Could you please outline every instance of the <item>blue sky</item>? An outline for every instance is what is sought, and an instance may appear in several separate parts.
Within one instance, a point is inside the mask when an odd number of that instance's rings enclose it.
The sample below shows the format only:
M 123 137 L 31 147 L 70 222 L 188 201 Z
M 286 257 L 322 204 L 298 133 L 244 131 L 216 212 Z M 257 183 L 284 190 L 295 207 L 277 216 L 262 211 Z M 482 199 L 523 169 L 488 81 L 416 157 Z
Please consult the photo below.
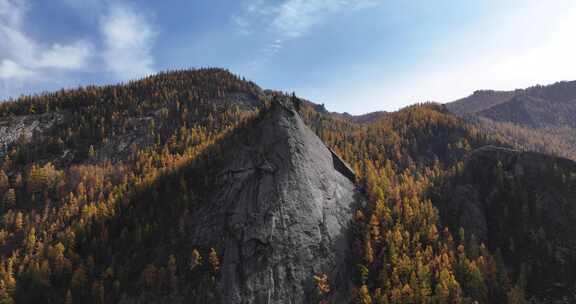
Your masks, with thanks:
M 329 110 L 357 114 L 378 110 L 394 110 L 415 102 L 431 101 L 446 102 L 471 94 L 475 89 L 509 89 L 576 79 L 576 41 L 573 37 L 576 26 L 576 0 L 481 0 L 473 1 L 451 0 L 192 0 L 188 1 L 80 0 L 0 0 L 0 98 L 90 84 L 110 84 L 137 78 L 163 70 L 213 66 L 226 68 L 267 88 L 289 91 L 327 106 Z

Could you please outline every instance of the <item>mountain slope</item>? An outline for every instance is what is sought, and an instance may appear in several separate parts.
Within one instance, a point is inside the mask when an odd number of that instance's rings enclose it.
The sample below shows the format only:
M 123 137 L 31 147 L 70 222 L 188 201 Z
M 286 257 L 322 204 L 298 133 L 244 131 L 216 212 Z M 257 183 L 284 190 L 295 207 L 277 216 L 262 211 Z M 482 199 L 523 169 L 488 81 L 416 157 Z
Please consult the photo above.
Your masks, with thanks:
M 445 197 L 440 209 L 445 220 L 453 227 L 463 227 L 467 234 L 473 234 L 490 248 L 500 252 L 514 274 L 531 293 L 545 297 L 573 292 L 576 279 L 573 269 L 576 265 L 576 231 L 573 224 L 576 220 L 576 163 L 567 159 L 557 158 L 538 153 L 517 151 L 493 147 L 483 147 L 470 154 L 463 169 L 442 191 Z
M 468 97 L 453 102 L 446 105 L 449 110 L 481 128 L 506 141 L 513 142 L 518 149 L 526 149 L 576 159 L 576 81 L 560 82 L 547 86 L 536 86 L 525 89 L 505 92 L 489 91 L 478 91 Z
M 336 158 L 321 141 L 305 126 L 289 101 L 276 99 L 272 107 L 258 122 L 243 132 L 244 141 L 234 143 L 231 153 L 225 153 L 218 170 L 211 174 L 216 177 L 209 194 L 210 205 L 196 211 L 191 220 L 194 224 L 188 233 L 192 243 L 202 246 L 215 246 L 223 254 L 219 286 L 223 303 L 302 303 L 312 301 L 314 294 L 313 275 L 328 274 L 340 303 L 345 301 L 349 288 L 346 257 L 349 243 L 348 228 L 352 218 L 352 206 L 361 203 L 360 196 L 352 182 L 335 168 Z
M 537 129 L 540 128 L 569 126 L 567 127 L 576 128 L 576 101 L 573 103 L 552 102 L 541 98 L 525 95 L 518 95 L 506 102 L 481 111 L 476 114 L 480 116 L 491 119 L 498 122 L 511 122 L 518 125 Z
M 289 105 L 269 108 L 271 95 L 223 70 L 210 69 L 159 75 L 125 85 L 58 92 L 2 104 L 0 108 L 5 123 L 6 147 L 2 173 L 3 219 L 2 241 L 3 263 L 0 272 L 5 283 L 0 294 L 6 298 L 12 297 L 18 302 L 59 302 L 63 299 L 96 302 L 138 301 L 145 302 L 178 302 L 191 297 L 202 303 L 209 301 L 240 301 L 259 303 L 271 298 L 280 303 L 289 297 L 300 303 L 318 297 L 314 276 L 328 274 L 334 290 L 329 296 L 344 299 L 350 295 L 346 277 L 347 227 L 357 195 L 351 172 L 303 123 Z M 261 160 L 275 171 L 264 177 L 258 168 L 253 174 L 236 172 L 252 165 L 261 166 Z M 219 217 L 225 209 L 238 210 L 237 217 Z M 249 268 L 249 263 L 261 264 L 264 258 L 267 266 Z M 272 225 L 276 228 L 269 236 L 262 235 Z M 262 246 L 271 250 L 270 254 L 259 254 Z M 213 235 L 198 231 L 213 228 Z M 40 213 L 44 214 L 39 222 L 33 218 Z M 31 244 L 19 252 L 22 243 Z M 240 233 L 247 238 L 236 240 Z
M 475 91 L 472 95 L 446 104 L 451 111 L 460 115 L 471 114 L 475 114 L 498 105 L 509 102 L 517 96 L 526 96 L 545 100 L 551 103 L 565 103 L 572 104 L 576 102 L 576 81 L 565 81 L 546 86 L 539 85 L 525 89 L 519 89 L 512 91 L 504 91 L 482 90 Z
M 250 120 L 267 101 L 258 87 L 219 68 L 161 74 L 124 85 L 84 88 L 29 97 L 0 105 L 0 110 L 6 142 L 0 175 L 1 209 L 2 214 L 0 280 L 4 282 L 0 289 L 0 296 L 22 303 L 75 301 L 116 302 L 134 292 L 133 286 L 149 286 L 150 280 L 139 281 L 145 265 L 163 265 L 177 257 L 176 264 L 185 269 L 190 257 L 190 252 L 159 253 L 151 260 L 145 256 L 152 244 L 168 245 L 181 238 L 172 225 L 175 219 L 184 222 L 183 216 L 198 202 L 198 194 L 191 189 L 197 179 L 185 170 L 191 162 L 203 162 L 213 158 L 204 151 Z M 146 274 L 158 273 L 148 268 Z M 159 284 L 160 291 L 169 287 Z M 166 205 L 166 200 L 179 202 Z M 212 286 L 207 278 L 205 287 Z M 193 275 L 182 270 L 181 275 Z
M 457 100 L 447 104 L 448 108 L 453 112 L 459 115 L 472 114 L 479 112 L 508 101 L 512 98 L 521 93 L 518 91 L 503 91 L 481 90 L 476 91 L 470 96 Z
M 523 303 L 525 296 L 560 296 L 528 285 L 517 274 L 514 256 L 498 254 L 500 239 L 489 235 L 483 244 L 469 233 L 459 233 L 459 217 L 447 211 L 447 196 L 459 194 L 451 187 L 472 151 L 487 145 L 512 145 L 449 113 L 444 106 L 433 104 L 414 105 L 395 112 L 358 117 L 328 112 L 324 107 L 276 92 L 268 91 L 218 68 L 165 73 L 126 84 L 64 91 L 23 98 L 0 105 L 0 123 L 6 144 L 0 170 L 0 301 L 23 303 L 229 303 L 280 303 L 290 299 L 295 303 Z M 515 230 L 509 227 L 501 235 L 515 237 Z M 505 191 L 510 185 L 495 185 L 496 191 Z M 466 170 L 475 176 L 483 168 Z M 484 185 L 472 184 L 476 192 Z
M 193 71 L 179 71 L 159 74 L 123 85 L 96 87 L 91 86 L 74 90 L 62 91 L 21 98 L 17 101 L 7 101 L 0 104 L 0 122 L 5 148 L 26 150 L 24 154 L 16 151 L 5 151 L 12 157 L 19 153 L 34 160 L 43 159 L 65 166 L 75 163 L 81 163 L 90 159 L 102 161 L 110 160 L 114 162 L 124 160 L 138 149 L 158 144 L 163 144 L 182 127 L 203 126 L 210 132 L 214 131 L 218 132 L 235 124 L 232 117 L 228 117 L 221 121 L 217 121 L 216 113 L 223 109 L 228 109 L 224 116 L 233 116 L 243 112 L 252 112 L 262 105 L 266 97 L 260 88 L 224 70 L 218 69 L 202 69 Z M 24 165 L 29 161 L 25 159 L 19 159 Z M 89 155 L 90 146 L 94 151 L 93 155 Z

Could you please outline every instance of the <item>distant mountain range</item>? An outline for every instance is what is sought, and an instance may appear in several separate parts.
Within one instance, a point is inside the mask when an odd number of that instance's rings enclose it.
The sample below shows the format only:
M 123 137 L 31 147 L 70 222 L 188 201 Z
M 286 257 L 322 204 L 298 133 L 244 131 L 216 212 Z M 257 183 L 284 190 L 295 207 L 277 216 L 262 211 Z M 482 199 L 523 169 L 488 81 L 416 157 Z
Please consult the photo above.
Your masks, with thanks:
M 447 104 L 447 108 L 454 113 L 470 121 L 481 122 L 489 131 L 502 137 L 508 141 L 515 142 L 517 147 L 523 146 L 529 149 L 572 158 L 576 158 L 576 81 L 563 81 L 551 85 L 543 86 L 539 85 L 528 88 L 508 91 L 479 90 L 469 96 Z
M 473 114 L 502 122 L 513 122 L 520 125 L 536 128 L 541 128 L 551 126 L 567 126 L 576 127 L 576 81 L 560 82 L 546 86 L 536 86 L 525 89 L 519 89 L 512 91 L 497 91 L 483 90 L 474 92 L 472 95 L 453 102 L 447 105 L 450 110 L 460 115 L 469 114 Z

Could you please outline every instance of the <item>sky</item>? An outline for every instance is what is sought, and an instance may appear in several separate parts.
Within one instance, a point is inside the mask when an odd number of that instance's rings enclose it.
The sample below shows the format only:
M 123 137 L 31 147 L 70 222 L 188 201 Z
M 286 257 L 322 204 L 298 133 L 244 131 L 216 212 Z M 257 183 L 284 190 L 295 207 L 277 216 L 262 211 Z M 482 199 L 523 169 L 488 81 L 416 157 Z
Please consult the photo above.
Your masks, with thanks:
M 449 102 L 469 95 L 477 89 L 507 90 L 576 79 L 576 38 L 576 1 L 572 0 L 216 0 L 143 1 L 127 0 L 0 0 L 0 99 L 14 98 L 21 95 L 94 84 L 111 84 L 128 81 L 166 70 L 206 67 L 221 67 L 255 82 L 264 88 L 291 92 L 318 103 L 324 103 L 329 110 L 357 114 L 380 110 L 392 111 L 413 103 L 426 101 Z

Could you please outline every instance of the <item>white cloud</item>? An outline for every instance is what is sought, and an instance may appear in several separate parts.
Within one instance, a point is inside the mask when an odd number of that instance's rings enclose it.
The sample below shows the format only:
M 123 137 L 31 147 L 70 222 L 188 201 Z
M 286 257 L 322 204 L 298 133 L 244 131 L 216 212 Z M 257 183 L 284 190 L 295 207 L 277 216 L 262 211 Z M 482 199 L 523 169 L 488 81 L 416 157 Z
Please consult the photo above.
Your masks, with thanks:
M 309 31 L 312 27 L 320 22 L 329 14 L 337 11 L 348 5 L 353 6 L 360 1 L 345 1 L 323 0 L 305 1 L 307 0 L 290 0 L 285 2 L 277 8 L 277 12 L 272 21 L 272 26 L 282 35 L 287 38 L 297 38 Z
M 0 64 L 0 79 L 22 79 L 27 78 L 34 75 L 34 72 L 23 67 L 13 61 L 8 59 L 4 59 Z
M 147 75 L 154 72 L 154 59 L 151 53 L 153 44 L 156 36 L 156 31 L 146 17 L 129 6 L 120 4 L 114 4 L 109 9 L 108 13 L 102 18 L 100 28 L 104 41 L 103 59 L 108 69 L 122 79 L 130 79 Z
M 249 0 L 245 2 L 244 11 L 240 14 L 232 17 L 232 21 L 239 33 L 247 35 L 263 29 L 272 35 L 271 41 L 262 49 L 259 58 L 249 65 L 254 69 L 260 67 L 281 50 L 288 41 L 301 37 L 323 22 L 332 14 L 345 10 L 353 10 L 370 7 L 379 4 L 383 0 L 284 0 L 279 3 L 271 4 L 262 0 Z
M 243 27 L 246 27 L 247 20 L 262 20 L 270 26 L 265 27 L 275 32 L 281 39 L 296 38 L 305 34 L 315 26 L 322 22 L 331 14 L 344 10 L 353 10 L 378 5 L 382 1 L 374 0 L 285 0 L 275 4 L 270 4 L 260 0 L 251 0 L 246 3 L 245 8 L 244 17 L 234 16 L 235 20 L 241 19 L 243 22 L 235 22 Z
M 7 24 L 13 26 L 17 26 L 21 24 L 23 12 L 26 8 L 24 1 L 16 0 L 0 0 L 0 20 L 3 24 Z
M 86 41 L 78 41 L 69 45 L 55 44 L 49 49 L 40 54 L 37 62 L 37 66 L 47 68 L 70 69 L 79 69 L 84 67 L 86 63 L 86 59 L 91 55 L 91 44 Z
M 67 44 L 55 43 L 51 45 L 47 45 L 33 38 L 26 33 L 23 22 L 29 7 L 24 0 L 0 0 L 0 87 L 4 89 L 0 94 L 0 98 L 9 96 L 22 91 L 21 88 L 26 85 L 33 86 L 35 82 L 45 80 L 50 75 L 66 70 L 76 70 L 85 67 L 92 55 L 91 46 L 89 42 L 81 40 Z
M 234 25 L 237 32 L 243 35 L 249 35 L 253 33 L 250 22 L 245 18 L 237 15 L 233 15 L 235 16 L 232 16 L 232 22 Z
M 153 73 L 154 60 L 151 53 L 156 33 L 149 19 L 124 1 L 92 0 L 81 1 L 71 0 L 61 0 L 70 11 L 80 14 L 88 26 L 96 26 L 98 34 L 70 41 L 45 41 L 38 37 L 34 37 L 26 31 L 27 27 L 33 25 L 32 20 L 27 19 L 29 9 L 33 9 L 33 2 L 26 0 L 0 0 L 0 98 L 13 97 L 19 94 L 71 85 L 80 84 L 74 73 L 90 71 L 101 73 L 99 66 L 111 73 L 118 79 L 125 80 L 141 77 Z M 96 42 L 98 38 L 102 39 L 101 44 Z
M 84 67 L 91 54 L 91 46 L 88 42 L 81 40 L 68 44 L 64 45 L 56 43 L 49 47 L 40 43 L 27 35 L 23 29 L 22 21 L 27 9 L 23 1 L 13 0 L 0 0 L 0 54 L 5 62 L 10 61 L 17 65 L 34 71 L 40 73 L 42 69 L 76 69 Z M 6 67 L 13 65 L 2 65 Z

